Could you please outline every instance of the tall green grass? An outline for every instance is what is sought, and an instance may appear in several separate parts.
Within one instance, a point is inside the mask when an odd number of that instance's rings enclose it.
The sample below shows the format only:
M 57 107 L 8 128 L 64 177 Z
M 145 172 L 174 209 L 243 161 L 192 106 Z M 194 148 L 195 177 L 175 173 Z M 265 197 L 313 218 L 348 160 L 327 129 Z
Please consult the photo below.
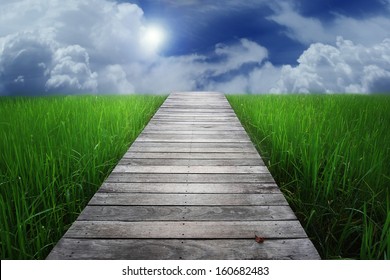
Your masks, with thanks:
M 160 96 L 82 96 L 76 97 L 61 97 L 29 98 L 0 98 L 0 217 L 1 259 L 43 259 L 78 215 L 112 169 L 138 135 L 165 98 Z
M 316 95 L 305 96 L 301 95 L 287 96 L 264 95 L 258 96 L 228 96 L 229 101 L 260 152 L 264 158 L 270 170 L 316 246 L 323 258 L 390 259 L 390 101 L 390 97 L 380 96 L 334 95 L 330 96 Z

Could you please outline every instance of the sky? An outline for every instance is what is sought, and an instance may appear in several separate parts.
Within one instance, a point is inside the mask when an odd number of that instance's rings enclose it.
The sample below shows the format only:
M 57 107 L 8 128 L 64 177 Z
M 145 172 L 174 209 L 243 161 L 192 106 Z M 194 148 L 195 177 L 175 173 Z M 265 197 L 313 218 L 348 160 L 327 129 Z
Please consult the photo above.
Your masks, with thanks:
M 226 93 L 249 93 L 253 94 L 272 93 L 390 93 L 390 0 L 356 0 L 352 1 L 330 0 L 212 0 L 65 0 L 0 0 L 0 95 L 46 95 L 94 93 L 98 94 L 167 93 L 179 91 L 218 91 Z

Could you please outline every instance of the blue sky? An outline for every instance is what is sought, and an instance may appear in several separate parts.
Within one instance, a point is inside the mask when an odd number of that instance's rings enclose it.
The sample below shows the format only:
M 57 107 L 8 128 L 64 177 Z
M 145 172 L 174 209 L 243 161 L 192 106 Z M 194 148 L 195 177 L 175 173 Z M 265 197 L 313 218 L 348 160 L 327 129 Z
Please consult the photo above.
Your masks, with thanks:
M 254 0 L 241 1 L 231 0 L 188 0 L 184 1 L 164 0 L 86 0 L 82 1 L 72 0 L 2 0 L 0 4 L 0 95 L 21 95 L 99 93 L 168 93 L 172 91 L 206 90 L 230 93 L 361 93 L 390 93 L 390 0 L 358 0 L 350 1 L 328 0 L 282 0 L 278 1 Z M 146 39 L 152 28 L 159 29 L 164 39 L 159 43 Z

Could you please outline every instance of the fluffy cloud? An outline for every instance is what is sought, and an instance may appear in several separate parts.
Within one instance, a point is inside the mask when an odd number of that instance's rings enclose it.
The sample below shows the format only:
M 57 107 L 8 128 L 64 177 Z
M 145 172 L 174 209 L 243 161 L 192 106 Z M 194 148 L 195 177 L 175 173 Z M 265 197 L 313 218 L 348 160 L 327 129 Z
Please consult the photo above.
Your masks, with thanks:
M 340 36 L 334 46 L 318 43 L 312 44 L 298 59 L 299 65 L 295 67 L 288 66 L 282 66 L 281 75 L 276 87 L 271 89 L 272 92 L 283 92 L 312 93 L 310 92 L 325 93 L 351 92 L 360 93 L 384 93 L 389 92 L 390 86 L 390 39 L 386 39 L 382 42 L 371 47 L 355 44 L 351 41 L 342 39 Z
M 317 42 L 332 43 L 340 36 L 358 43 L 369 44 L 375 44 L 380 42 L 389 36 L 390 25 L 390 21 L 389 17 L 378 15 L 358 19 L 339 14 L 334 13 L 334 18 L 324 23 L 318 19 L 301 15 L 294 6 L 294 2 L 288 1 L 282 1 L 277 4 L 271 6 L 275 13 L 267 18 L 286 28 L 285 32 L 287 36 L 306 45 Z M 390 10 L 390 3 L 387 8 Z
M 20 35 L 8 36 L 3 45 L 1 50 L 0 61 L 0 81 L 3 92 L 36 94 L 37 93 L 44 88 L 48 74 L 48 70 L 51 64 L 52 55 L 54 46 L 54 42 L 43 37 L 38 33 L 21 33 Z
M 67 93 L 70 89 L 71 92 L 97 92 L 97 73 L 91 71 L 89 64 L 89 56 L 85 49 L 78 45 L 73 45 L 57 49 L 53 55 L 52 62 L 53 66 L 48 76 L 50 76 L 45 85 L 46 91 L 53 92 Z
M 134 86 L 128 81 L 126 72 L 124 70 L 121 65 L 115 64 L 117 65 L 109 65 L 103 68 L 100 73 L 99 84 L 99 88 L 98 92 L 105 93 L 116 93 L 123 94 L 136 92 Z
M 120 92 L 134 89 L 127 80 L 126 73 L 120 71 L 120 64 L 153 60 L 156 54 L 145 51 L 140 44 L 140 35 L 145 27 L 143 23 L 143 11 L 136 5 L 125 3 L 120 4 L 104 0 L 96 0 L 82 1 L 70 0 L 65 2 L 56 0 L 48 1 L 22 0 L 2 2 L 0 10 L 0 84 L 1 94 L 24 94 L 97 92 L 101 90 L 106 91 L 109 83 L 112 87 L 110 92 Z M 120 75 L 115 78 L 115 82 L 112 82 L 115 75 Z

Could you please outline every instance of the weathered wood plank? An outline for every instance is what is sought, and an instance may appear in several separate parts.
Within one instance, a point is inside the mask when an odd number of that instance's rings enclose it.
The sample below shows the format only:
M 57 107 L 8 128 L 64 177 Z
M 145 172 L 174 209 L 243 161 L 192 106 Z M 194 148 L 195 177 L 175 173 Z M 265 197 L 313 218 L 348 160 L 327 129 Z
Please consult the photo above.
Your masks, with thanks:
M 244 150 L 249 149 L 253 150 L 253 144 L 251 143 L 197 143 L 195 142 L 191 143 L 159 143 L 155 143 L 141 142 L 135 141 L 131 147 L 131 148 L 136 147 L 156 147 L 157 144 L 160 147 L 175 147 L 179 148 L 183 147 L 200 148 L 238 148 Z M 254 151 L 256 151 L 255 148 Z
M 161 142 L 162 143 L 156 142 L 141 142 L 147 144 L 156 144 L 153 146 L 134 146 L 129 149 L 128 152 L 141 153 L 143 152 L 148 153 L 192 153 L 190 152 L 197 153 L 238 153 L 242 153 L 247 154 L 256 152 L 255 148 L 239 148 L 241 147 L 233 148 L 235 147 L 229 148 L 220 147 L 222 148 L 215 147 L 213 149 L 212 147 L 196 148 L 190 146 L 184 147 L 186 146 L 180 146 L 176 148 L 169 146 L 164 146 L 164 144 L 189 144 L 184 142 L 179 143 Z M 202 144 L 220 144 L 216 143 L 205 142 Z M 228 160 L 233 160 L 238 158 L 225 158 Z
M 242 131 L 243 127 L 237 123 L 230 124 L 223 122 L 204 121 L 192 122 L 182 122 L 178 121 L 170 122 L 160 121 L 162 122 L 157 122 L 153 120 L 153 121 L 149 123 L 148 128 L 152 128 L 167 127 L 167 128 L 174 127 L 172 128 L 179 127 L 184 129 L 182 130 L 213 130 L 217 129 L 224 130 L 238 130 Z
M 160 221 L 127 222 L 115 221 L 76 221 L 70 228 L 65 235 L 66 238 L 137 238 L 141 239 L 158 238 L 170 238 L 174 239 L 178 238 L 191 239 L 195 238 L 200 239 L 229 239 L 252 238 L 256 235 L 266 238 L 303 238 L 307 237 L 305 232 L 298 221 L 215 221 L 183 221 L 178 222 Z
M 234 131 L 228 130 L 224 131 L 220 130 L 219 131 L 211 130 L 181 130 L 180 131 L 170 130 L 160 128 L 152 129 L 147 128 L 143 130 L 142 134 L 144 135 L 153 134 L 157 134 L 162 135 L 160 134 L 175 135 L 217 135 L 227 137 L 233 135 L 240 135 L 246 137 L 246 132 L 243 130 Z
M 208 112 L 189 112 L 191 111 L 185 112 L 176 112 L 173 110 L 163 109 L 156 112 L 157 113 L 153 116 L 160 116 L 173 117 L 182 116 L 187 117 L 191 117 L 195 116 L 196 117 L 200 116 L 217 117 L 222 117 L 220 116 L 226 117 L 230 117 L 237 118 L 237 116 L 235 115 L 233 110 L 229 111 L 225 110 L 221 111 L 220 110 L 216 110 L 212 113 Z
M 235 118 L 233 117 L 200 117 L 202 116 L 196 117 L 187 117 L 179 116 L 175 117 L 171 116 L 172 117 L 164 116 L 156 116 L 152 119 L 155 121 L 160 121 L 158 120 L 165 121 L 172 121 L 191 122 L 204 121 L 223 122 L 235 122 L 239 121 Z
M 220 126 L 229 127 L 230 123 L 226 122 L 216 121 L 211 120 L 195 121 L 183 121 L 183 122 L 179 120 L 175 121 L 156 121 L 152 118 L 148 125 L 150 124 L 151 126 L 156 125 L 166 125 L 164 126 L 173 125 L 178 125 L 187 126 L 187 128 L 190 128 L 194 126 L 206 126 L 210 127 L 215 126 Z M 234 121 L 231 125 L 235 127 L 237 127 L 241 129 L 244 128 L 240 125 L 238 121 Z
M 226 130 L 231 131 L 244 131 L 244 129 L 240 126 L 236 125 L 232 126 L 224 124 L 192 124 L 188 125 L 184 124 L 178 124 L 162 123 L 158 123 L 152 122 L 154 123 L 149 123 L 147 127 L 149 129 L 156 129 L 179 130 L 185 130 L 202 131 L 213 130 L 217 131 L 221 130 L 226 131 Z
M 108 192 L 109 193 L 114 192 L 121 193 L 125 192 L 132 193 L 202 193 L 206 194 L 211 193 L 257 193 L 261 194 L 274 193 L 280 194 L 278 186 L 274 183 L 231 183 L 219 184 L 205 183 L 201 184 L 191 183 L 111 183 L 105 182 L 98 191 L 102 193 Z
M 149 153 L 143 152 L 129 152 L 124 155 L 124 158 L 146 158 L 155 159 L 159 158 L 172 159 L 240 159 L 244 158 L 249 159 L 258 159 L 261 157 L 257 154 L 251 152 L 247 153 L 241 152 L 243 153 L 224 153 L 218 152 L 220 153 L 208 152 L 187 152 L 189 153 L 183 152 L 176 153 L 166 152 L 153 152 Z
M 157 166 L 161 165 L 168 166 L 264 166 L 264 163 L 259 159 L 216 159 L 121 159 L 118 165 L 143 166 Z
M 215 141 L 226 140 L 223 142 L 249 142 L 248 136 L 242 133 L 232 133 L 228 136 L 221 134 L 188 134 L 174 133 L 170 134 L 164 133 L 159 134 L 147 133 L 142 133 L 137 139 L 137 141 L 146 140 L 153 140 L 162 141 L 171 140 L 172 142 L 184 140 L 187 141 L 189 140 L 195 142 L 202 142 L 206 141 L 211 142 Z
M 289 206 L 184 206 L 98 206 L 88 205 L 79 216 L 78 220 L 83 221 L 172 221 L 179 221 L 183 220 L 190 221 L 215 221 L 219 220 L 234 221 L 241 221 L 292 220 L 297 219 Z
M 147 174 L 149 173 L 133 174 L 130 175 L 125 173 L 112 173 L 106 180 L 106 182 L 112 182 L 110 183 L 119 182 L 138 183 L 142 182 L 151 183 L 273 183 L 274 181 L 273 177 L 268 173 L 252 174 L 173 174 L 155 173 Z
M 191 108 L 177 107 L 174 107 L 170 108 L 162 108 L 158 111 L 155 113 L 162 113 L 187 114 L 207 114 L 212 115 L 213 113 L 224 114 L 231 114 L 235 112 L 231 109 L 217 109 L 219 108 L 209 109 L 204 108 L 202 109 Z
M 181 123 L 186 124 L 184 123 L 193 124 L 206 124 L 204 123 L 213 124 L 217 124 L 232 125 L 240 126 L 241 124 L 238 120 L 234 120 L 216 119 L 196 120 L 194 119 L 185 119 L 181 118 L 173 119 L 161 118 L 159 119 L 154 119 L 150 120 L 150 123 L 168 123 L 166 122 L 173 124 L 177 123 Z
M 229 128 L 227 126 L 225 130 L 219 129 L 221 130 L 214 130 L 213 128 L 195 129 L 188 129 L 174 130 L 176 129 L 170 130 L 169 127 L 165 126 L 164 128 L 160 127 L 147 127 L 141 132 L 143 133 L 154 134 L 176 134 L 174 135 L 181 134 L 202 135 L 211 135 L 209 134 L 216 135 L 237 135 L 235 134 L 242 135 L 247 135 L 244 129 L 236 130 L 227 129 Z
M 188 153 L 228 153 L 252 153 L 257 154 L 256 150 L 251 143 L 215 143 L 211 142 L 203 143 L 195 143 L 183 142 L 179 143 L 163 142 L 136 142 L 129 148 L 128 153 L 137 152 L 148 152 L 177 153 L 185 152 Z
M 288 204 L 281 193 L 271 194 L 192 194 L 169 194 L 147 193 L 103 193 L 97 192 L 90 201 L 88 205 L 120 205 L 124 206 L 135 205 L 165 205 L 188 206 L 192 205 L 217 206 L 247 205 L 260 206 L 287 206 Z
M 176 112 L 159 111 L 153 116 L 156 117 L 212 117 L 210 118 L 217 117 L 233 117 L 237 119 L 237 117 L 235 113 L 233 112 L 218 112 L 218 111 L 211 114 L 212 113 L 204 113 L 184 112 L 180 112 L 176 113 Z
M 177 137 L 179 138 L 167 136 L 169 137 L 164 137 L 164 135 L 158 135 L 155 137 L 148 136 L 144 136 L 140 135 L 137 141 L 152 142 L 217 142 L 215 143 L 222 142 L 220 143 L 229 142 L 236 142 L 241 143 L 245 142 L 249 143 L 250 139 L 242 138 L 244 137 L 238 138 L 233 138 L 229 139 L 222 137 L 201 137 L 203 138 L 197 137 Z
M 191 166 L 180 166 L 176 165 L 172 166 L 164 165 L 144 166 L 130 165 L 125 165 L 117 165 L 111 173 L 158 173 L 181 174 L 231 174 L 231 173 L 235 174 L 264 173 L 269 173 L 268 169 L 264 166 Z
M 57 246 L 50 254 L 48 259 L 58 260 L 69 259 L 82 259 L 86 260 L 95 259 L 108 260 L 112 259 L 123 260 L 153 260 L 158 259 L 165 260 L 169 259 L 174 260 L 184 259 L 191 260 L 202 259 L 219 260 L 223 259 L 260 260 L 316 260 L 320 258 L 317 252 L 309 239 L 269 239 L 260 244 L 255 242 L 253 235 L 251 239 L 227 239 L 205 240 L 175 239 L 71 239 L 65 238 L 61 240 Z

